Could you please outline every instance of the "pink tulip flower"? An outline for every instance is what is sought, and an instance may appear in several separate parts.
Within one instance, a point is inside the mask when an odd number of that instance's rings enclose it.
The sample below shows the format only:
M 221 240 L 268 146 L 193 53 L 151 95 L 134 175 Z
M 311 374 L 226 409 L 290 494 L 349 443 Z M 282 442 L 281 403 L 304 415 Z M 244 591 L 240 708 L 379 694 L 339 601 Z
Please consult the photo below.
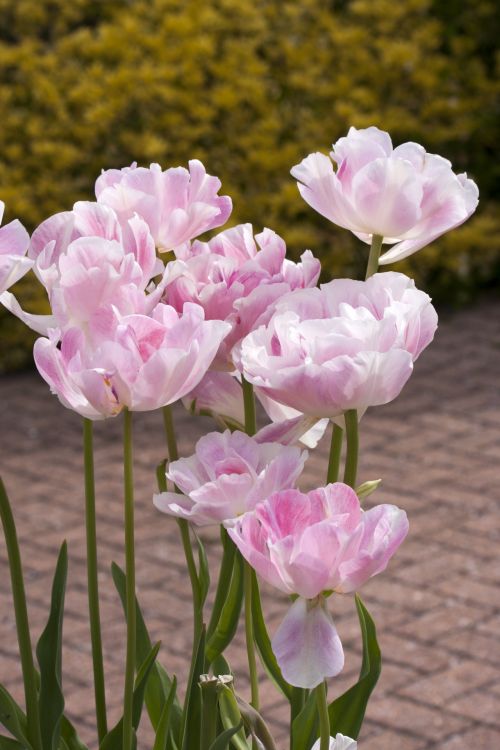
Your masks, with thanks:
M 257 325 L 267 320 L 274 302 L 293 289 L 316 286 L 320 271 L 320 263 L 308 250 L 302 255 L 301 262 L 297 264 L 285 258 L 286 248 L 284 241 L 272 230 L 266 229 L 254 239 L 251 224 L 244 224 L 222 232 L 207 243 L 195 242 L 184 258 L 172 263 L 165 292 L 168 303 L 180 310 L 187 300 L 203 305 L 207 319 L 222 319 L 230 323 L 232 328 L 219 353 L 217 362 L 220 367 L 232 369 L 231 352 L 235 344 Z
M 364 410 L 370 406 L 388 403 L 398 395 L 412 372 L 413 362 L 432 339 L 437 326 L 437 316 L 428 296 L 415 288 L 413 281 L 400 273 L 375 274 L 365 282 L 343 279 L 335 280 L 317 289 L 294 291 L 278 302 L 270 321 L 245 337 L 234 354 L 235 361 L 245 378 L 272 398 L 307 415 L 334 418 L 350 409 Z
M 123 315 L 136 313 L 148 314 L 158 302 L 162 292 L 161 283 L 152 295 L 145 292 L 153 276 L 163 274 L 164 266 L 157 258 L 153 239 L 145 222 L 136 215 L 128 221 L 127 232 L 123 232 L 112 209 L 92 202 L 77 202 L 72 211 L 57 214 L 44 221 L 33 233 L 29 254 L 33 260 L 35 273 L 46 288 L 53 315 L 44 316 L 34 315 L 24 312 L 11 294 L 3 295 L 1 302 L 11 311 L 37 332 L 47 335 L 50 329 L 65 330 L 74 326 L 84 327 L 105 305 L 113 305 Z
M 136 213 L 145 220 L 159 250 L 163 251 L 172 250 L 207 231 L 223 225 L 231 214 L 232 204 L 230 197 L 217 195 L 221 185 L 219 178 L 207 174 L 203 164 L 197 160 L 190 160 L 188 169 L 180 167 L 164 170 L 157 164 L 151 164 L 150 168 L 133 166 L 122 169 L 105 170 L 96 181 L 96 194 L 98 202 L 112 208 L 118 216 L 121 223 L 125 223 Z
M 218 371 L 209 371 L 195 388 L 181 400 L 188 411 L 197 415 L 210 416 L 223 428 L 235 428 L 243 430 L 245 422 L 242 389 L 237 379 L 228 372 Z
M 154 496 L 154 504 L 162 512 L 188 520 L 200 526 L 224 523 L 229 526 L 234 523 L 234 519 L 252 509 L 260 502 L 273 493 L 294 486 L 303 469 L 308 453 L 295 447 L 285 446 L 275 443 L 261 443 L 242 432 L 228 430 L 223 433 L 213 432 L 206 435 L 197 442 L 194 455 L 171 463 L 166 477 L 184 493 L 166 492 Z
M 312 153 L 290 171 L 297 180 L 300 193 L 310 206 L 334 223 L 351 231 L 363 241 L 369 243 L 373 235 L 381 235 L 385 242 L 394 246 L 379 258 L 381 264 L 391 263 L 409 256 L 441 235 L 465 222 L 475 210 L 478 202 L 478 189 L 475 183 L 464 174 L 455 175 L 449 161 L 439 156 L 427 153 L 422 146 L 411 142 L 405 143 L 394 149 L 389 134 L 374 127 L 358 130 L 352 126 L 347 135 L 336 142 L 329 157 L 321 153 Z M 335 172 L 332 160 L 338 166 Z
M 62 334 L 60 349 L 57 345 L 58 331 L 50 338 L 40 338 L 35 342 L 34 359 L 40 373 L 64 405 L 91 419 L 101 419 L 116 415 L 125 407 L 133 411 L 153 410 L 174 402 L 195 387 L 207 371 L 228 328 L 227 324 L 217 321 L 205 321 L 200 306 L 186 304 L 182 315 L 165 304 L 158 304 L 151 316 L 135 314 L 122 316 L 112 307 L 104 308 L 91 321 L 91 335 L 87 338 L 81 328 L 70 328 Z
M 221 428 L 244 430 L 244 414 L 242 388 L 237 376 L 228 372 L 211 370 L 207 373 L 194 390 L 185 396 L 182 401 L 186 409 L 193 414 L 207 416 L 211 416 Z M 328 425 L 328 420 L 321 420 L 311 417 L 306 417 L 302 414 L 271 399 L 257 388 L 254 393 L 273 422 L 260 429 L 255 436 L 256 441 L 263 443 L 277 442 L 283 445 L 291 445 L 300 442 L 310 449 L 316 447 Z
M 23 225 L 17 220 L 15 220 L 0 228 L 0 295 L 16 282 L 29 271 L 33 264 L 29 258 L 25 257 L 29 244 L 29 236 Z M 0 223 L 2 221 L 5 205 L 1 200 L 0 203 Z
M 331 616 L 326 607 L 325 592 L 344 593 L 354 592 L 370 578 L 384 570 L 390 559 L 404 539 L 409 528 L 405 512 L 392 505 L 378 505 L 364 513 L 355 491 L 343 483 L 335 483 L 305 494 L 293 489 L 276 492 L 238 520 L 228 533 L 244 557 L 263 579 L 286 594 L 298 596 L 273 637 L 272 646 L 283 675 L 291 685 L 312 689 L 325 678 L 334 676 L 342 670 L 344 662 L 343 649 Z
M 331 737 L 330 740 L 329 750 L 357 750 L 357 742 L 350 738 L 339 733 L 338 732 L 335 738 Z M 321 741 L 319 739 L 313 746 L 310 750 L 320 750 L 320 745 Z

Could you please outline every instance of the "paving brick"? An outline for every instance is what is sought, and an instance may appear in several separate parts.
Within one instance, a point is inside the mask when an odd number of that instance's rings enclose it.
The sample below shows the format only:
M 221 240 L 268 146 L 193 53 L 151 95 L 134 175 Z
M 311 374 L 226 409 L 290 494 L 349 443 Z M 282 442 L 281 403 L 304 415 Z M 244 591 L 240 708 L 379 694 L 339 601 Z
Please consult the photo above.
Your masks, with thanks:
M 477 689 L 479 693 L 482 687 L 496 678 L 498 673 L 495 667 L 483 665 L 478 669 L 477 661 L 470 659 L 461 661 L 447 669 L 431 676 L 416 680 L 397 690 L 398 695 L 414 699 L 420 702 L 440 707 L 446 707 L 450 700 Z

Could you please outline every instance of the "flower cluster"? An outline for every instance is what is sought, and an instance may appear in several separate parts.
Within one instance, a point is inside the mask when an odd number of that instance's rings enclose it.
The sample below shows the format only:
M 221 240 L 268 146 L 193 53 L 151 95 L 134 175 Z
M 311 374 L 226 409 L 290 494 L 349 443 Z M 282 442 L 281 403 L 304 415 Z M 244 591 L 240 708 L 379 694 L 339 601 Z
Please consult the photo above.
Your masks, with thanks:
M 286 242 L 268 227 L 255 236 L 250 223 L 231 227 L 206 240 L 199 236 L 224 225 L 232 210 L 231 198 L 218 195 L 222 184 L 195 159 L 186 168 L 136 167 L 106 171 L 96 180 L 96 202 L 80 202 L 43 222 L 30 237 L 16 220 L 0 229 L 0 302 L 42 336 L 34 343 L 35 366 L 63 404 L 91 421 L 124 414 L 125 509 L 127 632 L 124 714 L 120 727 L 124 750 L 134 747 L 133 713 L 150 666 L 136 664 L 135 593 L 130 412 L 163 408 L 170 460 L 153 501 L 159 510 L 178 519 L 193 591 L 196 642 L 193 647 L 192 678 L 199 677 L 201 691 L 215 690 L 210 707 L 219 706 L 219 719 L 207 721 L 206 747 L 215 747 L 217 728 L 237 737 L 239 746 L 270 747 L 268 731 L 256 710 L 258 683 L 253 654 L 256 626 L 264 663 L 298 712 L 309 701 L 309 689 L 317 691 L 321 738 L 311 734 L 306 750 L 355 750 L 357 742 L 339 733 L 331 737 L 324 681 L 343 670 L 345 654 L 331 614 L 338 596 L 353 593 L 384 570 L 408 533 L 407 514 L 396 505 L 377 504 L 364 511 L 360 501 L 379 484 L 373 481 L 356 488 L 358 422 L 368 408 L 395 400 L 412 374 L 415 362 L 434 337 L 438 319 L 429 297 L 401 272 L 378 273 L 378 266 L 406 257 L 468 218 L 475 209 L 479 195 L 473 180 L 453 173 L 450 163 L 411 142 L 394 148 L 388 134 L 375 128 L 352 129 L 334 145 L 332 155 L 312 154 L 291 170 L 306 201 L 324 216 L 371 244 L 366 280 L 339 279 L 317 286 L 321 264 L 307 249 L 297 264 L 286 258 Z M 213 668 L 236 631 L 243 597 L 253 709 L 231 693 L 232 678 L 194 674 L 195 666 Z M 198 569 L 187 526 L 220 525 L 224 548 L 219 583 L 205 641 L 204 606 L 208 590 L 205 553 L 200 539 Z M 157 746 L 188 747 L 191 709 L 206 722 L 190 686 L 182 713 L 173 684 L 158 722 L 163 728 Z M 224 431 L 210 432 L 198 441 L 193 455 L 178 459 L 170 405 L 181 399 L 192 414 L 210 415 Z M 332 441 L 326 478 L 307 494 L 299 489 L 308 452 L 297 445 L 301 441 L 313 450 L 331 422 Z M 254 607 L 260 602 L 256 575 L 292 600 L 271 640 Z M 31 268 L 45 289 L 52 311 L 46 316 L 26 313 L 8 288 Z M 368 696 L 360 681 L 351 689 L 356 712 L 363 714 Z M 163 725 L 173 705 L 182 718 L 172 738 Z M 96 558 L 89 567 L 90 605 L 97 600 Z M 271 422 L 257 429 L 254 396 L 258 398 Z M 338 481 L 344 431 L 346 436 L 344 481 Z M 105 710 L 96 692 L 98 722 L 105 726 Z M 87 503 L 92 501 L 90 469 L 86 476 Z M 93 638 L 99 630 L 98 613 L 93 612 Z M 383 242 L 392 247 L 379 258 Z M 92 447 L 86 442 L 86 463 Z

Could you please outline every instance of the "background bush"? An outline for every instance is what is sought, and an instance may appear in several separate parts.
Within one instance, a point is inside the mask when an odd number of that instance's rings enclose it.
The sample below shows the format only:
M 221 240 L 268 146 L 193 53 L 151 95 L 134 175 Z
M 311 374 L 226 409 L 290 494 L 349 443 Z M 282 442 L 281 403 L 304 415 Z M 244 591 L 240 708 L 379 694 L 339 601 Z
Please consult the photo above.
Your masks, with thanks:
M 17 216 L 31 229 L 52 213 L 71 207 L 75 200 L 92 198 L 94 179 L 103 167 L 158 161 L 165 167 L 199 157 L 211 173 L 219 175 L 235 203 L 231 222 L 252 221 L 257 229 L 267 225 L 282 233 L 294 257 L 308 246 L 322 259 L 326 275 L 360 273 L 367 248 L 319 216 L 302 201 L 288 170 L 311 150 L 325 150 L 353 124 L 359 128 L 373 124 L 390 131 L 395 143 L 412 139 L 451 159 L 457 171 L 468 171 L 479 183 L 482 200 L 478 213 L 467 225 L 392 268 L 409 272 L 439 300 L 454 303 L 467 299 L 474 290 L 492 281 L 499 272 L 499 162 L 495 155 L 498 138 L 499 99 L 496 0 L 299 0 L 27 0 L 0 0 L 0 196 L 7 206 L 6 220 Z M 23 326 L 2 312 L 0 316 L 0 368 L 10 369 L 27 363 L 32 339 Z M 40 310 L 45 303 L 30 274 L 15 290 L 29 309 Z

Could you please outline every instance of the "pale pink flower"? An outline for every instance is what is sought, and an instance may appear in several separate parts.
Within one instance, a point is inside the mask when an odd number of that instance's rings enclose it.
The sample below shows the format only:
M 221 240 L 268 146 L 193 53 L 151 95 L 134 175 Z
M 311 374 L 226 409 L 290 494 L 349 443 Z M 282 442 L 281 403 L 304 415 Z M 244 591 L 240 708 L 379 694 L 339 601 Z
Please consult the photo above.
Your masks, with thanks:
M 449 161 L 439 156 L 427 153 L 419 144 L 407 142 L 394 149 L 389 134 L 374 127 L 359 130 L 351 127 L 347 136 L 339 139 L 333 146 L 330 158 L 322 153 L 312 153 L 290 171 L 298 181 L 299 191 L 306 202 L 321 214 L 336 224 L 351 231 L 368 244 L 374 234 L 382 236 L 385 243 L 395 245 L 380 258 L 380 264 L 391 263 L 412 254 L 444 233 L 460 225 L 475 211 L 478 201 L 478 189 L 475 183 L 464 174 L 455 175 Z M 332 160 L 338 165 L 335 172 Z
M 154 502 L 157 508 L 165 513 L 186 519 L 200 526 L 224 523 L 231 526 L 233 519 L 252 509 L 259 503 L 274 492 L 294 486 L 303 469 L 308 453 L 295 447 L 283 446 L 277 443 L 262 443 L 240 431 L 231 432 L 227 430 L 223 433 L 213 432 L 203 437 L 197 442 L 194 455 L 171 463 L 167 472 L 167 479 L 174 483 L 183 493 L 165 492 L 154 496 Z
M 273 303 L 292 290 L 316 286 L 320 271 L 320 262 L 308 251 L 304 252 L 299 263 L 295 263 L 285 258 L 286 248 L 284 240 L 268 228 L 254 238 L 251 224 L 244 224 L 222 232 L 207 243 L 195 242 L 183 258 L 171 264 L 165 295 L 168 303 L 180 310 L 186 301 L 195 302 L 203 306 L 207 319 L 223 319 L 231 324 L 232 329 L 221 348 L 217 361 L 220 367 L 231 367 L 231 350 L 238 341 L 256 326 L 268 319 L 271 313 Z
M 117 214 L 121 223 L 125 223 L 137 212 L 146 222 L 160 252 L 174 249 L 207 231 L 223 225 L 231 214 L 232 204 L 230 197 L 217 195 L 222 183 L 217 177 L 208 175 L 202 163 L 197 160 L 190 160 L 188 169 L 181 167 L 162 170 L 160 164 L 153 164 L 148 168 L 133 166 L 122 169 L 105 170 L 96 181 L 96 194 L 98 202 L 111 207 Z
M 58 331 L 50 339 L 40 338 L 35 342 L 34 359 L 39 372 L 64 405 L 91 419 L 100 419 L 116 415 L 125 407 L 133 411 L 148 411 L 173 403 L 195 387 L 209 368 L 228 326 L 220 321 L 204 321 L 203 311 L 199 306 L 187 304 L 182 315 L 165 304 L 158 304 L 151 316 L 135 314 L 122 316 L 113 308 L 104 308 L 91 321 L 91 336 L 87 338 L 81 328 L 70 328 L 62 334 L 60 349 L 57 345 Z
M 370 406 L 388 403 L 397 396 L 412 372 L 413 362 L 432 339 L 437 325 L 437 316 L 428 296 L 415 288 L 413 281 L 400 273 L 375 274 L 365 282 L 343 279 L 335 280 L 317 289 L 295 291 L 277 303 L 271 320 L 245 337 L 233 355 L 244 377 L 272 398 L 307 415 L 334 418 L 350 409 L 364 410 Z
M 357 742 L 349 737 L 345 736 L 338 732 L 335 738 L 331 737 L 330 742 L 329 750 L 357 750 Z M 320 750 L 320 739 L 313 746 L 310 750 Z
M 228 372 L 220 371 L 209 371 L 195 388 L 182 399 L 185 408 L 192 413 L 197 415 L 210 416 L 222 427 L 235 428 L 243 430 L 245 421 L 242 388 L 237 379 Z
M 311 689 L 327 677 L 340 673 L 344 663 L 343 650 L 332 619 L 326 607 L 325 592 L 344 593 L 354 592 L 370 578 L 384 570 L 390 559 L 404 539 L 409 528 L 405 512 L 392 505 L 378 505 L 364 513 L 356 493 L 345 484 L 337 483 L 304 494 L 292 489 L 275 493 L 239 519 L 228 532 L 244 557 L 263 579 L 288 595 L 299 595 L 274 635 L 272 646 L 284 677 L 290 684 Z
M 224 371 L 210 370 L 193 390 L 182 399 L 185 408 L 193 414 L 212 417 L 221 428 L 244 430 L 245 417 L 244 412 L 242 388 L 238 378 L 239 374 Z M 277 442 L 287 446 L 300 441 L 309 448 L 315 448 L 328 426 L 328 420 L 319 420 L 313 417 L 308 417 L 271 399 L 258 389 L 254 392 L 273 422 L 261 428 L 254 437 L 259 442 Z
M 33 264 L 31 260 L 25 256 L 29 245 L 29 236 L 23 225 L 17 220 L 15 220 L 0 228 L 0 295 L 4 292 L 29 271 Z M 0 225 L 2 220 L 5 207 L 4 203 L 0 200 Z
M 145 314 L 151 311 L 160 298 L 162 291 L 161 284 L 152 295 L 145 292 L 153 276 L 164 273 L 164 265 L 157 258 L 153 239 L 144 221 L 136 215 L 129 219 L 125 235 L 112 209 L 92 202 L 77 202 L 72 211 L 59 213 L 44 221 L 33 233 L 29 254 L 33 260 L 35 273 L 46 289 L 53 315 L 44 316 L 32 315 L 23 311 L 13 296 L 6 293 L 1 300 L 6 307 L 36 331 L 47 335 L 50 329 L 57 328 L 62 331 L 74 326 L 85 327 L 104 306 L 113 305 L 123 315 L 136 313 Z

